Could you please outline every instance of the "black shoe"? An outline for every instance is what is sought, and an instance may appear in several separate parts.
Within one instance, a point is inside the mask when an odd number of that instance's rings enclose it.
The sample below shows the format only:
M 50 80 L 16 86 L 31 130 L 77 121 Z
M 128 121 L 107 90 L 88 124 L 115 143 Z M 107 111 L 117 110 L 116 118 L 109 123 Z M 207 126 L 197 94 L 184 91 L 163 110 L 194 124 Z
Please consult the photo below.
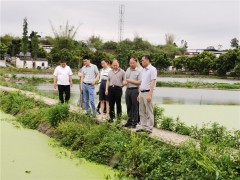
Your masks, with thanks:
M 132 124 L 128 122 L 123 126 L 126 127 L 132 126 Z
M 136 128 L 136 125 L 131 125 L 129 126 L 125 126 L 128 128 Z

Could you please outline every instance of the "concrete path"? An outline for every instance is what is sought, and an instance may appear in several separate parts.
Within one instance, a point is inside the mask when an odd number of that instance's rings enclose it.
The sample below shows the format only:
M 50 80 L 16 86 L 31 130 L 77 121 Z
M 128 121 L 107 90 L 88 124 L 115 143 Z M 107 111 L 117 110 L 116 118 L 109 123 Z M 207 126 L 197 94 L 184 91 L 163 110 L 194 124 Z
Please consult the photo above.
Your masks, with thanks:
M 174 132 L 154 128 L 152 133 L 149 136 L 153 138 L 157 139 L 163 142 L 174 145 L 180 145 L 180 144 L 189 140 L 194 140 L 194 139 L 188 136 L 178 134 Z M 18 91 L 25 95 L 29 97 L 33 97 L 34 99 L 43 101 L 45 103 L 50 106 L 58 103 L 59 101 L 55 99 L 53 99 L 39 95 L 35 93 L 27 91 L 19 90 L 19 89 L 2 86 L 0 86 L 0 91 L 5 91 L 9 92 L 10 91 Z M 73 105 L 70 105 L 70 110 L 71 112 L 78 111 L 82 112 L 83 111 L 79 109 L 81 108 Z M 134 132 L 137 130 L 135 129 L 129 129 Z

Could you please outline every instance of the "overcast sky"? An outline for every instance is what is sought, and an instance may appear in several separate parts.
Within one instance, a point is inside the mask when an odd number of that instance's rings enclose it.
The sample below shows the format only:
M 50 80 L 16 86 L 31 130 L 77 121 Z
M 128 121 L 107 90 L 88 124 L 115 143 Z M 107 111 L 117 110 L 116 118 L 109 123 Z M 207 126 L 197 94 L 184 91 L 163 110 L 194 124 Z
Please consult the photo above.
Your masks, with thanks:
M 22 29 L 23 19 L 27 17 L 29 26 L 28 29 L 29 33 L 33 30 L 39 32 L 41 36 L 53 35 L 49 21 L 52 21 L 55 27 L 65 24 L 68 19 L 70 24 L 76 26 L 80 26 L 76 38 L 78 40 L 86 40 L 92 35 L 99 35 L 105 41 L 113 40 L 118 42 L 119 4 L 125 4 L 124 25 L 124 32 L 123 37 L 132 39 L 137 35 L 156 45 L 165 43 L 165 34 L 170 33 L 174 34 L 176 38 L 176 43 L 180 45 L 181 40 L 187 40 L 189 48 L 205 48 L 208 46 L 214 46 L 216 49 L 219 44 L 223 45 L 223 49 L 230 48 L 230 40 L 235 37 L 240 38 L 240 5 L 239 0 L 227 0 L 197 1 L 191 0 L 141 1 L 59 1 L 55 0 L 49 1 L 23 1 L 19 0 L 11 1 L 1 1 L 1 35 L 7 34 L 11 34 L 15 36 L 22 36 Z

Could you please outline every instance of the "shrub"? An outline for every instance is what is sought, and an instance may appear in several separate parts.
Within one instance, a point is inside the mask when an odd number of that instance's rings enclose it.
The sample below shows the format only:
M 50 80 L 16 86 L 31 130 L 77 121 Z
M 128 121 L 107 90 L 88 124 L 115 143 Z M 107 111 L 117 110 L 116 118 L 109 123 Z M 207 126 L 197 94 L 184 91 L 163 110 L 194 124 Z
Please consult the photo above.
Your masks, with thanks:
M 160 128 L 171 131 L 174 131 L 175 127 L 175 124 L 173 118 L 169 117 L 164 117 L 161 122 L 160 127 Z
M 41 110 L 37 109 L 33 109 L 27 112 L 21 116 L 16 119 L 18 121 L 25 127 L 32 129 L 36 129 L 39 125 L 41 123 L 45 121 L 46 121 L 47 117 L 46 111 L 48 111 L 44 108 L 40 109 Z
M 51 126 L 56 127 L 60 121 L 65 120 L 69 115 L 69 106 L 66 104 L 58 104 L 53 106 L 49 109 L 48 114 L 48 119 L 51 125 Z
M 163 119 L 163 115 L 164 109 L 159 107 L 159 106 L 155 104 L 153 108 L 154 116 L 154 127 L 158 127 L 156 128 L 160 127 L 161 121 Z
M 43 103 L 39 101 L 35 101 L 34 98 L 31 98 L 27 97 L 19 92 L 0 92 L 0 99 L 1 99 L 0 103 L 1 109 L 5 112 L 13 115 L 17 115 L 17 114 L 26 112 L 27 111 L 36 107 L 45 107 L 47 106 Z

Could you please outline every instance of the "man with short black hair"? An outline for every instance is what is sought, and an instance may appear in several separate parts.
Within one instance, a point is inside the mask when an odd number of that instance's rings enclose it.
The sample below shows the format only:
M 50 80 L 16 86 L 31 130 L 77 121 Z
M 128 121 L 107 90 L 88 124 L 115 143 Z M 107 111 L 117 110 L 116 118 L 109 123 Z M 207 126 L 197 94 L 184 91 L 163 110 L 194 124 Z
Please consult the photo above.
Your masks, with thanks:
M 115 109 L 114 111 L 115 104 L 116 102 L 117 110 L 117 116 L 121 118 L 122 112 L 121 100 L 122 94 L 122 88 L 126 83 L 125 71 L 120 68 L 118 60 L 117 61 L 116 59 L 112 61 L 112 69 L 109 71 L 108 76 L 108 81 L 107 79 L 105 94 L 108 95 L 109 100 L 110 112 L 109 111 L 110 118 L 110 122 L 112 122 L 115 117 Z
M 128 120 L 126 124 L 124 126 L 128 128 L 135 128 L 139 120 L 139 107 L 138 103 L 137 98 L 139 94 L 139 87 L 141 83 L 142 77 L 141 71 L 143 71 L 139 68 L 138 67 L 138 62 L 137 58 L 132 56 L 129 61 L 129 63 L 130 67 L 127 69 L 126 74 L 126 78 L 127 88 L 125 93 L 125 97 L 127 108 Z
M 99 73 L 98 69 L 96 65 L 90 63 L 90 60 L 88 56 L 84 56 L 83 59 L 83 63 L 86 65 L 82 67 L 82 75 L 81 82 L 83 94 L 84 101 L 87 114 L 90 114 L 90 110 L 89 101 L 91 106 L 93 116 L 96 116 L 96 110 L 94 98 L 95 85 L 97 80 L 99 79 Z
M 72 71 L 70 67 L 66 65 L 66 60 L 62 59 L 60 62 L 60 65 L 55 68 L 54 73 L 54 89 L 56 89 L 58 85 L 59 96 L 59 100 L 62 102 L 60 103 L 68 103 L 68 102 L 70 98 L 70 85 L 72 88 L 72 75 L 73 75 Z M 65 99 L 63 95 L 63 94 L 65 93 Z
M 151 65 L 151 59 L 149 55 L 144 55 L 142 58 L 142 64 L 143 68 L 142 73 L 142 80 L 139 90 L 140 88 L 140 92 L 138 97 L 139 103 L 140 124 L 140 128 L 135 132 L 144 132 L 151 133 L 154 125 L 153 103 L 152 101 L 153 91 L 156 85 L 157 73 L 157 71 L 155 67 Z

